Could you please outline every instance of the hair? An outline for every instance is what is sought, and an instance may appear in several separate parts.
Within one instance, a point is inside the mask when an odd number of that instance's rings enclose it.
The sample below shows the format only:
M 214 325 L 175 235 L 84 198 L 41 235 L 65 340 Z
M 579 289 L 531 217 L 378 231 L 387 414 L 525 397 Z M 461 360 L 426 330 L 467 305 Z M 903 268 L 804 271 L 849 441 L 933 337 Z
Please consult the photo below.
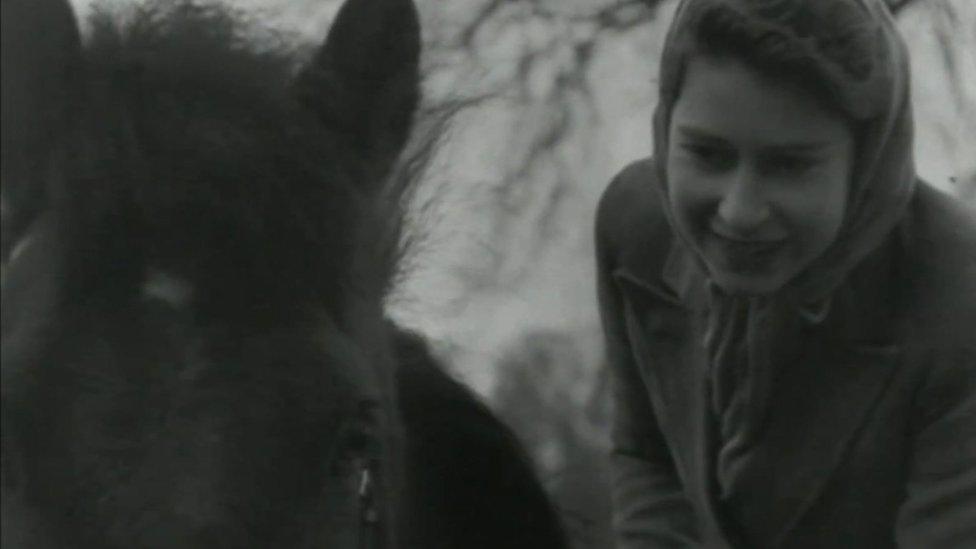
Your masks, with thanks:
M 761 2 L 747 2 L 748 8 L 729 2 L 702 2 L 694 6 L 695 13 L 689 18 L 685 44 L 686 54 L 703 54 L 721 57 L 734 57 L 772 78 L 789 83 L 809 92 L 825 106 L 850 118 L 862 118 L 848 102 L 848 98 L 842 89 L 852 83 L 870 81 L 875 71 L 875 53 L 865 21 L 865 14 L 852 2 L 829 0 L 825 2 L 788 2 L 783 5 L 765 5 Z
M 680 92 L 688 60 L 691 56 L 715 54 L 739 59 L 762 74 L 796 85 L 828 108 L 842 114 L 853 134 L 856 149 L 844 224 L 836 241 L 792 284 L 806 301 L 822 298 L 835 288 L 856 262 L 873 250 L 901 218 L 913 194 L 917 179 L 912 152 L 913 118 L 910 97 L 910 74 L 907 49 L 883 0 L 684 0 L 677 10 L 667 38 L 659 72 L 659 99 L 654 116 L 654 154 L 659 160 L 668 156 L 668 133 L 673 105 Z M 658 191 L 668 196 L 666 163 L 657 162 Z
M 44 149 L 25 161 L 40 196 L 27 232 L 28 245 L 4 267 L 3 434 L 4 508 L 9 493 L 59 541 L 50 546 L 187 547 L 300 546 L 301 537 L 332 535 L 331 525 L 318 526 L 355 495 L 337 492 L 356 473 L 345 452 L 376 460 L 377 491 L 382 494 L 399 482 L 399 426 L 391 356 L 381 306 L 393 264 L 374 252 L 395 245 L 398 212 L 382 205 L 381 192 L 408 134 L 419 93 L 419 36 L 412 2 L 347 1 L 323 44 L 305 64 L 279 38 L 212 0 L 151 1 L 136 8 L 95 10 L 86 43 L 50 60 L 48 79 L 27 79 L 4 64 L 4 112 L 65 110 L 51 125 Z M 32 68 L 31 48 L 62 32 L 77 34 L 67 1 L 52 0 L 45 4 L 60 9 L 63 31 L 50 19 L 33 20 L 35 0 L 4 1 L 4 56 Z M 372 444 L 360 450 L 346 433 L 365 422 Z M 4 116 L 4 159 L 27 148 L 10 149 L 6 137 L 20 137 Z M 394 499 L 380 497 L 380 515 L 394 519 Z M 11 36 L 23 38 L 7 49 L 8 28 L 36 28 Z M 24 93 L 10 98 L 7 85 Z M 37 94 L 52 87 L 64 93 Z
M 286 50 L 271 37 L 266 41 L 251 41 L 232 11 L 187 2 L 169 6 L 154 3 L 138 9 L 121 28 L 118 14 L 96 12 L 87 53 L 88 84 L 78 140 L 91 142 L 80 156 L 83 166 L 71 168 L 67 192 L 76 206 L 115 225 L 120 219 L 114 212 L 129 212 L 132 221 L 126 229 L 113 231 L 116 240 L 145 235 L 123 253 L 144 249 L 149 262 L 159 262 L 205 285 L 200 295 L 246 295 L 254 283 L 265 289 L 268 302 L 333 299 L 347 271 L 353 228 L 366 209 L 356 189 L 355 159 L 329 131 L 323 131 L 312 116 L 301 110 L 290 87 L 293 65 Z M 283 295 L 307 292 L 315 295 Z
M 382 303 L 412 237 L 404 232 L 405 207 L 454 107 L 424 113 L 425 131 L 411 135 L 420 94 L 420 28 L 413 0 L 346 0 L 323 43 L 304 64 L 280 39 L 213 0 L 153 0 L 129 11 L 95 11 L 87 44 L 82 48 L 68 0 L 3 0 L 3 202 L 19 215 L 9 242 L 16 247 L 3 273 L 3 535 L 2 546 L 187 548 L 282 547 L 384 546 L 416 538 L 415 546 L 503 546 L 516 538 L 535 548 L 565 546 L 558 518 L 515 436 L 471 392 L 445 375 L 419 336 L 402 333 L 385 319 Z M 40 65 L 34 48 L 57 49 Z M 22 160 L 12 172 L 8 159 Z
M 701 53 L 714 56 L 730 56 L 743 61 L 768 76 L 795 84 L 803 89 L 811 91 L 822 102 L 840 110 L 838 99 L 826 84 L 815 63 L 794 40 L 782 33 L 765 29 L 727 6 L 718 5 L 702 14 L 694 33 L 695 42 Z

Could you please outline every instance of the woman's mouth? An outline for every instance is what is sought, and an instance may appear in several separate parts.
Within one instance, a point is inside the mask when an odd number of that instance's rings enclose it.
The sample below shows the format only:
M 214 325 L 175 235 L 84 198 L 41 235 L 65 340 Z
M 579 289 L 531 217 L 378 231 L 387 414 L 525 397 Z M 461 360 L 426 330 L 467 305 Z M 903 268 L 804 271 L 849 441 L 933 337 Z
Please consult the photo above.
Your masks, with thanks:
M 726 265 L 733 270 L 751 270 L 760 268 L 768 263 L 784 246 L 786 239 L 742 239 L 726 236 L 712 231 L 714 241 Z
M 785 241 L 781 239 L 776 240 L 750 239 L 738 239 L 716 234 L 722 246 L 738 252 L 749 253 L 761 253 L 775 249 Z

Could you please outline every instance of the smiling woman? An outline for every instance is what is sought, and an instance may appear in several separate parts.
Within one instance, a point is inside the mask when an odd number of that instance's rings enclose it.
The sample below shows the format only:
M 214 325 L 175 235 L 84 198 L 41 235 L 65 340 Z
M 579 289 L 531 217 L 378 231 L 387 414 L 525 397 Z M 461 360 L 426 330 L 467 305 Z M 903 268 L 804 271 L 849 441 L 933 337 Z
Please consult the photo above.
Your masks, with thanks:
M 906 51 L 881 0 L 684 0 L 677 9 L 661 60 L 660 97 L 654 120 L 655 156 L 627 166 L 605 191 L 597 216 L 598 287 L 615 407 L 612 436 L 615 529 L 620 547 L 904 547 L 955 548 L 976 538 L 976 348 L 970 333 L 976 322 L 976 215 L 916 178 L 912 153 L 912 119 Z
M 764 294 L 778 289 L 827 248 L 839 232 L 845 210 L 854 150 L 852 127 L 839 113 L 828 109 L 802 88 L 791 89 L 733 58 L 701 56 L 689 62 L 683 90 L 673 109 L 669 140 L 673 145 L 666 162 L 672 191 L 669 198 L 678 229 L 699 250 L 713 280 L 730 293 Z

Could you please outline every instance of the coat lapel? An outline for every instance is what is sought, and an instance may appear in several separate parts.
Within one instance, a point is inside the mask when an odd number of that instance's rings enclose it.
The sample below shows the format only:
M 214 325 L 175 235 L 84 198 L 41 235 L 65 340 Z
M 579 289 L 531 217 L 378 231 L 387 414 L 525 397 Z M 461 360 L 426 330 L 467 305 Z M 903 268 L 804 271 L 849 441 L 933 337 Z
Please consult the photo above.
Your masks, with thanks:
M 779 376 L 774 382 L 766 431 L 748 458 L 750 462 L 739 480 L 737 493 L 731 495 L 730 504 L 749 537 L 764 546 L 775 546 L 783 542 L 787 535 L 822 492 L 833 471 L 842 464 L 846 453 L 892 378 L 898 351 L 892 346 L 854 345 L 839 349 L 812 342 L 805 346 L 805 357 L 794 364 L 783 365 Z
M 623 267 L 614 274 L 627 299 L 632 344 L 645 377 L 654 381 L 649 388 L 651 398 L 673 451 L 677 469 L 696 508 L 706 515 L 698 517 L 703 539 L 708 547 L 718 547 L 716 539 L 737 540 L 737 534 L 731 530 L 715 497 L 714 476 L 715 435 L 708 407 L 707 363 L 701 335 L 704 325 L 705 281 L 698 269 L 694 256 L 675 239 L 658 280 Z
M 822 493 L 833 472 L 844 463 L 852 446 L 871 419 L 874 410 L 897 371 L 901 356 L 901 349 L 892 343 L 891 298 L 895 282 L 890 267 L 892 247 L 882 246 L 849 275 L 848 280 L 834 292 L 831 309 L 822 323 L 808 326 L 797 360 L 791 364 L 781 364 L 773 384 L 766 432 L 752 452 L 750 466 L 743 476 L 738 497 L 732 497 L 741 522 L 749 525 L 749 535 L 765 545 L 775 546 L 786 542 L 790 533 Z
M 718 440 L 708 405 L 707 361 L 702 339 L 706 310 L 705 280 L 692 253 L 675 240 L 659 279 L 622 268 L 615 275 L 628 298 L 630 334 L 645 376 L 654 380 L 651 391 L 669 439 L 675 445 L 677 466 L 691 494 L 697 497 L 704 529 L 719 532 L 732 546 L 774 546 L 782 542 L 822 492 L 833 471 L 843 463 L 846 454 L 892 378 L 900 352 L 896 346 L 873 343 L 874 337 L 861 337 L 883 323 L 881 307 L 868 311 L 876 303 L 861 291 L 852 302 L 862 303 L 858 311 L 836 306 L 831 314 L 843 324 L 844 339 L 827 338 L 829 331 L 812 327 L 795 363 L 777 365 L 765 433 L 753 449 L 738 490 L 729 500 L 720 500 L 714 474 Z M 883 297 L 883 289 L 870 292 Z M 753 543 L 743 544 L 743 535 Z

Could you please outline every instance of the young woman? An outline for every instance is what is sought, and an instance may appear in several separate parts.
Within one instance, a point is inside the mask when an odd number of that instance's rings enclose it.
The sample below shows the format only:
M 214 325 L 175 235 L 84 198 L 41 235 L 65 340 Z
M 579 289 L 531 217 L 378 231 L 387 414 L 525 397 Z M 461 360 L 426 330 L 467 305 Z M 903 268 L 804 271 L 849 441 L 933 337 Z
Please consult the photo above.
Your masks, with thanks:
M 676 12 L 661 62 L 660 97 L 654 120 L 655 155 L 626 167 L 606 189 L 597 217 L 599 294 L 614 392 L 613 452 L 615 527 L 620 547 L 955 548 L 976 546 L 976 214 L 916 178 L 912 155 L 912 124 L 907 53 L 882 0 L 684 0 Z

